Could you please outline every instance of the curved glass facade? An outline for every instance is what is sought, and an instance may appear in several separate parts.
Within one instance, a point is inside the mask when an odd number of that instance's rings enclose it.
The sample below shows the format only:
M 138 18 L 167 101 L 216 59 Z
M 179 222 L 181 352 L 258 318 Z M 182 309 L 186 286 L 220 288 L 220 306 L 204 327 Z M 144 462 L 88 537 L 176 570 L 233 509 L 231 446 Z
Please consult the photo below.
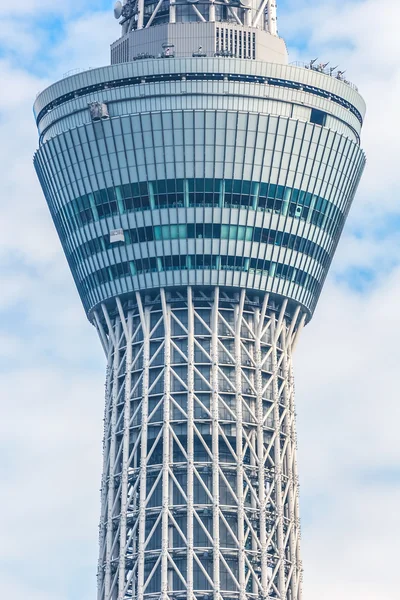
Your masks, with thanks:
M 166 267 L 149 268 L 144 266 L 157 257 L 167 266 L 169 255 L 217 256 L 214 270 L 220 270 L 219 284 L 223 286 L 247 286 L 281 295 L 288 295 L 312 313 L 364 164 L 364 157 L 358 146 L 348 139 L 323 127 L 292 120 L 253 114 L 203 110 L 199 111 L 170 111 L 116 118 L 80 127 L 55 137 L 41 146 L 35 161 L 86 309 L 90 311 L 99 303 L 116 294 L 165 285 L 215 285 L 214 275 L 198 273 L 161 275 Z M 94 238 L 105 238 L 113 229 L 122 229 L 128 233 L 136 231 L 125 249 L 97 254 L 94 263 L 91 256 L 83 260 L 78 248 Z M 92 272 L 116 272 L 115 262 L 137 261 L 141 268 L 133 268 L 128 279 L 118 283 L 111 277 L 109 287 L 92 287 L 98 279 L 89 277 Z M 303 286 L 305 279 L 291 274 L 288 279 L 301 282 L 289 287 L 278 277 L 271 276 L 269 265 L 283 263 L 291 273 L 306 272 L 318 284 Z M 220 225 L 220 233 L 201 240 L 191 237 L 198 222 Z M 325 254 L 322 268 L 314 247 L 301 246 L 297 238 L 303 238 L 321 248 L 321 255 Z M 232 266 L 232 255 L 239 268 L 229 275 L 223 264 Z M 188 226 L 185 239 L 179 224 Z M 165 237 L 166 228 L 179 234 Z M 91 281 L 90 289 L 80 283 L 84 281 Z M 176 262 L 189 270 L 185 260 Z M 283 243 L 271 245 L 282 236 Z M 268 269 L 257 267 L 268 263 Z
M 140 273 L 162 272 L 162 271 L 194 269 L 228 270 L 250 272 L 258 272 L 267 276 L 282 278 L 302 286 L 308 290 L 313 291 L 317 285 L 317 280 L 305 272 L 290 265 L 257 259 L 244 259 L 240 257 L 234 257 L 201 254 L 201 255 L 172 256 L 159 258 L 151 258 L 127 262 L 120 262 L 94 272 L 87 276 L 82 282 L 86 288 L 90 290 L 108 282 Z
M 67 217 L 78 227 L 105 217 L 121 214 L 132 211 L 139 211 L 159 208 L 200 207 L 213 207 L 248 208 L 254 210 L 264 210 L 278 214 L 293 216 L 321 226 L 333 236 L 343 221 L 343 215 L 338 214 L 338 208 L 332 203 L 317 195 L 287 186 L 257 182 L 238 180 L 204 179 L 180 179 L 175 180 L 140 182 L 96 191 L 77 198 L 69 202 L 66 206 Z
M 188 239 L 204 239 L 202 238 L 262 242 L 297 250 L 306 254 L 324 265 L 328 257 L 327 252 L 319 245 L 305 238 L 273 229 L 254 228 L 250 226 L 209 223 L 192 223 L 188 224 L 182 224 L 160 225 L 152 227 L 144 227 L 136 229 L 127 229 L 123 231 L 124 241 L 112 242 L 109 234 L 91 239 L 77 247 L 69 256 L 76 261 L 81 261 L 101 252 L 131 244 L 161 240 Z

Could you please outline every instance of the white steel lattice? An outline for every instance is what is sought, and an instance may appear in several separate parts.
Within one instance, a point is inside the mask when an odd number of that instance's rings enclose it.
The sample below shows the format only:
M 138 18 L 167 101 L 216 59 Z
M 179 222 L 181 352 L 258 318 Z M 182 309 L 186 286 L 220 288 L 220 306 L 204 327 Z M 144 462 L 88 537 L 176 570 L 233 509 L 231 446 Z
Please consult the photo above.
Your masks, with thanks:
M 157 297 L 149 299 L 136 294 L 136 303 L 124 307 L 117 297 L 114 313 L 103 304 L 103 315 L 95 314 L 96 325 L 108 359 L 106 390 L 104 468 L 102 485 L 98 600 L 154 599 L 158 598 L 218 599 L 277 598 L 288 600 L 301 600 L 300 527 L 299 523 L 292 351 L 305 319 L 298 308 L 290 318 L 285 300 L 279 305 L 269 303 L 268 296 L 248 299 L 245 291 L 228 295 L 215 287 L 211 295 L 189 287 L 185 292 L 168 294 L 162 289 Z
M 231 6 L 229 1 L 221 2 L 215 2 L 215 0 L 204 0 L 200 2 L 181 3 L 174 0 L 159 0 L 155 3 L 147 0 L 126 0 L 122 13 L 121 23 L 123 35 L 132 30 L 146 29 L 157 23 L 156 16 L 162 16 L 161 22 L 168 22 L 172 24 L 179 22 L 231 22 L 240 26 L 261 27 L 277 37 L 277 17 L 276 2 L 272 0 L 246 0 L 239 2 L 233 2 Z

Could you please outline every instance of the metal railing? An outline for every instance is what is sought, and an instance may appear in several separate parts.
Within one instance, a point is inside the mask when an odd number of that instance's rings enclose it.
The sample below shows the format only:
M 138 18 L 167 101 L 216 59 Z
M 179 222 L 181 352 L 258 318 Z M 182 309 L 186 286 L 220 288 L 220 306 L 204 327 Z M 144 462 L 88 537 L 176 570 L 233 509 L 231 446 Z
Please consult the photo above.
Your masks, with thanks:
M 77 74 L 87 71 L 92 69 L 92 67 L 87 67 L 89 68 L 76 68 L 71 70 L 67 72 L 62 75 L 62 79 L 64 79 Z M 38 91 L 35 97 L 36 100 L 40 94 L 41 94 L 43 90 L 39 90 L 41 91 Z
M 315 64 L 315 61 L 310 61 L 309 63 L 305 63 L 301 61 L 294 61 L 290 63 L 290 66 L 294 66 L 303 68 L 323 74 L 338 80 L 344 83 L 356 91 L 359 91 L 356 85 L 346 79 L 344 76 L 345 71 L 338 70 L 337 67 L 332 68 L 327 66 L 330 63 L 322 64 Z
M 90 67 L 86 68 L 79 68 L 73 69 L 63 74 L 62 77 L 63 79 L 86 71 L 93 69 Z

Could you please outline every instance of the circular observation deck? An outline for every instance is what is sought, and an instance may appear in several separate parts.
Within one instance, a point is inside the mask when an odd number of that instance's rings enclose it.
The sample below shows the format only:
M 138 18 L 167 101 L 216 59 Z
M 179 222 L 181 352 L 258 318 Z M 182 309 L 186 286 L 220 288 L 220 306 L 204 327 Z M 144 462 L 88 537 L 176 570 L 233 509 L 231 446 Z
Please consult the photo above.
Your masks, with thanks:
M 57 82 L 39 95 L 34 106 L 41 142 L 34 161 L 85 308 L 89 314 L 100 303 L 141 290 L 187 286 L 245 288 L 288 298 L 292 304 L 301 304 L 310 316 L 313 312 L 366 160 L 358 144 L 365 106 L 360 94 L 346 83 L 313 70 L 282 64 L 222 57 L 191 57 L 187 58 L 141 60 L 83 72 Z

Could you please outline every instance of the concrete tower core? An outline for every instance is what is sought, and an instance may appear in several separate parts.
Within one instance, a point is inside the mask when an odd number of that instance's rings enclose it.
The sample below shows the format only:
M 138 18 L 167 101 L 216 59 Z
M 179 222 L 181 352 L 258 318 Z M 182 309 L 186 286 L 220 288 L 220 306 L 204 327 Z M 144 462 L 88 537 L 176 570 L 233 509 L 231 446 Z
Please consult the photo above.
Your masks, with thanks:
M 105 402 L 104 461 L 101 494 L 100 546 L 97 600 L 302 600 L 302 578 L 292 354 L 302 328 L 311 318 L 365 164 L 359 138 L 365 110 L 363 99 L 340 71 L 326 70 L 326 65 L 289 66 L 285 42 L 277 36 L 275 0 L 130 0 L 114 7 L 123 31 L 111 48 L 112 65 L 75 74 L 52 85 L 37 97 L 34 110 L 40 137 L 34 164 L 88 318 L 96 328 L 107 359 Z

